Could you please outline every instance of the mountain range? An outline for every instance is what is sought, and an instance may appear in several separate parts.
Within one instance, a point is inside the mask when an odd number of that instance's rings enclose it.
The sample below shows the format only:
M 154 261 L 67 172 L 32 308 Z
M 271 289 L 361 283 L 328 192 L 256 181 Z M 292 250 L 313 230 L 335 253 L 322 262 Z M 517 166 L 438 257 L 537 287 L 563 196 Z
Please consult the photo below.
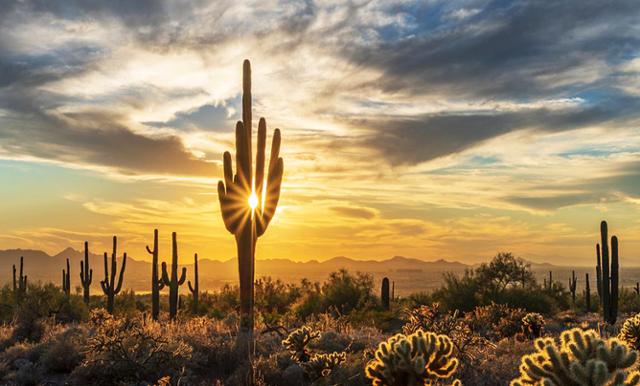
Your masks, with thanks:
M 428 261 L 412 258 L 397 256 L 384 260 L 357 260 L 342 256 L 338 256 L 322 262 L 315 260 L 298 262 L 287 259 L 268 259 L 256 261 L 256 278 L 269 276 L 288 282 L 299 282 L 302 278 L 322 282 L 333 272 L 344 268 L 351 272 L 361 272 L 371 274 L 377 282 L 386 276 L 395 282 L 396 292 L 400 295 L 417 291 L 422 291 L 437 287 L 442 283 L 443 275 L 448 272 L 458 274 L 474 266 L 459 262 L 442 260 Z M 84 252 L 68 248 L 52 256 L 40 250 L 12 249 L 0 251 L 0 283 L 10 283 L 12 279 L 12 264 L 18 268 L 20 257 L 24 255 L 24 269 L 30 283 L 38 282 L 52 282 L 57 284 L 61 282 L 62 269 L 66 267 L 66 259 L 70 258 L 72 289 L 80 285 L 80 262 L 84 257 Z M 237 262 L 235 258 L 223 261 L 200 258 L 199 263 L 200 286 L 203 291 L 217 289 L 226 284 L 233 284 L 237 282 Z M 128 257 L 124 279 L 123 288 L 138 291 L 148 291 L 150 278 L 151 262 Z M 93 291 L 100 291 L 99 283 L 104 277 L 103 255 L 90 254 L 90 265 L 94 272 L 92 287 Z M 532 264 L 532 270 L 542 278 L 550 269 L 564 276 L 565 271 L 570 272 L 571 268 L 555 266 L 550 264 Z M 193 264 L 182 265 L 187 268 L 187 279 L 192 280 Z M 590 272 L 592 268 L 576 268 L 576 273 L 584 276 L 583 272 Z M 121 257 L 118 257 L 118 270 L 120 269 Z M 186 285 L 181 289 L 186 291 Z

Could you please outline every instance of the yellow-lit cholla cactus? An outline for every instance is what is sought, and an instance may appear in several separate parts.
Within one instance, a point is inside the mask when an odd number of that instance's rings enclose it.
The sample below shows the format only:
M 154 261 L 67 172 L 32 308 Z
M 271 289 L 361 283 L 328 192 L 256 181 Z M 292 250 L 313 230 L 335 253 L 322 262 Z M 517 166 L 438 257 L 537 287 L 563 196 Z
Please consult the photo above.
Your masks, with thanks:
M 521 358 L 520 377 L 511 381 L 510 386 L 523 386 L 527 385 L 544 386 L 625 386 L 638 385 L 640 381 L 640 372 L 634 370 L 638 355 L 636 351 L 630 349 L 619 340 L 614 337 L 604 341 L 594 330 L 584 331 L 577 328 L 561 333 L 559 346 L 553 338 L 538 338 L 535 342 L 535 352 Z
M 400 386 L 431 385 L 451 377 L 457 369 L 459 363 L 457 359 L 452 356 L 453 350 L 453 344 L 449 337 L 419 330 L 410 335 L 398 334 L 381 343 L 375 353 L 375 359 L 366 366 L 366 376 L 373 381 L 373 386 Z M 455 380 L 453 385 L 460 385 L 460 381 Z
M 635 350 L 640 350 L 640 313 L 639 313 L 625 321 L 618 337 L 629 347 Z
M 329 354 L 315 354 L 306 362 L 300 364 L 308 378 L 312 381 L 322 377 L 328 376 L 332 370 L 346 361 L 346 353 L 333 352 Z
M 527 338 L 531 339 L 538 338 L 542 336 L 544 330 L 545 322 L 544 318 L 540 313 L 527 313 L 522 319 L 522 326 L 523 332 Z
M 316 331 L 312 331 L 310 327 L 304 326 L 297 329 L 290 333 L 288 337 L 282 341 L 283 346 L 290 352 L 291 358 L 298 362 L 306 362 L 310 360 L 310 355 L 306 348 L 311 341 L 320 337 L 320 333 Z

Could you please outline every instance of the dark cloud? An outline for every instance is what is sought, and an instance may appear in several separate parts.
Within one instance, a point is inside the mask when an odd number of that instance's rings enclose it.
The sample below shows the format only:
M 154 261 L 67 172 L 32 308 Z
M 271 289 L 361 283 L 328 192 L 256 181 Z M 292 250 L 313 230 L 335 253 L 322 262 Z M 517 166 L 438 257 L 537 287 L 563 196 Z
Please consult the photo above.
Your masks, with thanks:
M 345 55 L 361 66 L 379 69 L 384 74 L 369 86 L 392 92 L 401 91 L 414 94 L 445 93 L 450 97 L 509 98 L 536 98 L 542 96 L 574 94 L 607 81 L 602 79 L 590 80 L 588 76 L 553 81 L 549 79 L 570 71 L 575 73 L 587 68 L 596 59 L 608 64 L 615 64 L 639 54 L 640 38 L 634 31 L 640 17 L 640 8 L 636 0 L 623 0 L 604 2 L 599 0 L 525 1 L 512 2 L 494 1 L 484 6 L 483 11 L 461 23 L 438 29 L 428 27 L 439 21 L 426 19 L 432 13 L 428 8 L 414 34 L 404 38 L 372 45 L 346 44 Z
M 451 114 L 430 114 L 414 117 L 393 117 L 374 119 L 353 119 L 351 124 L 372 129 L 377 133 L 363 139 L 363 143 L 377 151 L 393 164 L 416 164 L 463 151 L 490 139 L 516 130 L 531 129 L 551 132 L 575 129 L 594 124 L 622 123 L 626 119 L 636 116 L 640 103 L 640 99 L 624 96 L 619 96 L 597 105 L 558 110 L 552 110 L 541 108 L 507 112 L 474 112 Z
M 342 216 L 360 219 L 365 219 L 369 220 L 374 218 L 376 216 L 376 212 L 372 209 L 360 207 L 340 206 L 334 206 L 329 208 L 335 212 Z

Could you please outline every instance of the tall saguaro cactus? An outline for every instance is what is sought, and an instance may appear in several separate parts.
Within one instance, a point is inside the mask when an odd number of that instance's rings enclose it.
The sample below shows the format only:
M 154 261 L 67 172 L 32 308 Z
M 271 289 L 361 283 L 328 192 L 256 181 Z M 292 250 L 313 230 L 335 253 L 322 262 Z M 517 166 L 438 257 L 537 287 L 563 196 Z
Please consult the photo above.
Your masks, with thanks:
M 606 221 L 602 221 L 600 226 L 601 238 L 600 250 L 602 261 L 602 312 L 604 321 L 610 324 L 614 324 L 617 318 L 619 291 L 619 275 L 618 252 L 618 239 L 615 235 L 611 237 L 611 251 L 609 251 L 608 236 L 608 229 Z M 611 256 L 611 262 L 609 259 Z
M 153 320 L 158 320 L 160 307 L 160 292 L 164 287 L 164 282 L 160 276 L 159 278 L 158 259 L 158 231 L 156 228 L 154 231 L 154 246 L 152 251 L 147 245 L 146 248 L 147 252 L 152 255 L 152 269 L 151 286 L 152 308 L 152 316 Z
M 85 241 L 84 246 L 84 261 L 80 261 L 80 276 L 81 282 L 83 289 L 83 299 L 85 304 L 89 304 L 90 298 L 90 287 L 92 280 L 93 271 L 89 265 L 89 258 L 88 243 L 89 242 Z
M 602 271 L 601 258 L 600 245 L 598 242 L 596 245 L 597 264 L 596 267 L 596 276 L 597 292 L 599 300 L 599 304 L 602 305 Z
M 268 169 L 265 175 L 266 119 L 260 118 L 258 127 L 255 175 L 253 171 L 252 144 L 251 82 L 251 70 L 249 61 L 245 60 L 243 66 L 242 120 L 236 123 L 236 174 L 233 174 L 232 162 L 230 152 L 225 152 L 223 158 L 224 180 L 218 182 L 218 193 L 222 215 L 226 229 L 235 236 L 237 248 L 240 290 L 240 330 L 238 343 L 251 353 L 253 345 L 254 271 L 255 248 L 257 240 L 266 230 L 275 213 L 279 199 L 283 170 L 283 160 L 279 155 L 281 138 L 279 128 L 274 131 Z
M 589 275 L 587 272 L 585 275 L 585 298 L 586 308 L 586 312 L 590 312 L 591 306 L 590 284 L 589 281 Z
M 13 265 L 13 291 L 18 297 L 25 293 L 27 288 L 27 275 L 23 275 L 23 256 L 21 256 L 20 259 L 19 278 L 16 277 L 17 270 L 15 265 Z
M 178 261 L 177 238 L 176 232 L 172 232 L 172 258 L 171 275 L 169 276 L 167 269 L 167 265 L 164 261 L 162 264 L 162 279 L 165 285 L 169 287 L 170 318 L 174 320 L 177 314 L 179 297 L 178 293 L 179 287 L 185 282 L 186 276 L 186 268 L 183 266 L 181 275 L 179 279 L 177 274 L 178 266 Z
M 105 279 L 100 283 L 103 291 L 107 298 L 107 309 L 109 313 L 113 314 L 115 296 L 121 291 L 123 282 L 123 277 L 126 266 L 126 262 L 127 256 L 126 251 L 123 255 L 123 259 L 117 283 L 116 283 L 115 279 L 117 272 L 117 260 L 116 256 L 117 252 L 117 239 L 115 235 L 113 238 L 113 249 L 111 259 L 111 274 L 109 274 L 107 251 L 104 254 L 104 263 Z
M 388 278 L 384 277 L 382 281 L 381 292 L 381 299 L 382 305 L 385 310 L 389 310 L 390 306 L 390 282 Z
M 569 289 L 572 295 L 572 304 L 575 305 L 576 297 L 577 279 L 575 275 L 575 271 L 572 270 L 572 276 L 569 280 Z
M 197 252 L 194 256 L 194 283 L 193 287 L 191 281 L 188 281 L 188 287 L 193 297 L 193 315 L 198 314 L 199 302 L 199 286 L 198 263 L 198 256 Z
M 62 287 L 63 291 L 67 297 L 69 297 L 71 293 L 70 280 L 70 262 L 68 257 L 66 261 L 67 268 L 62 270 Z

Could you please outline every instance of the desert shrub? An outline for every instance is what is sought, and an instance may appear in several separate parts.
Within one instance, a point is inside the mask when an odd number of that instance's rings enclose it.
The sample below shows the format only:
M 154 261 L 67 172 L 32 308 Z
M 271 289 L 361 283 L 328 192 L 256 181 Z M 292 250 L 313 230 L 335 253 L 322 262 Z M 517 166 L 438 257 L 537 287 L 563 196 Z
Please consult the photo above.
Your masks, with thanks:
M 36 365 L 32 363 L 28 363 L 23 366 L 16 372 L 15 377 L 15 384 L 19 386 L 36 386 L 41 385 L 42 376 L 41 371 Z
M 513 337 L 503 339 L 496 344 L 495 348 L 481 352 L 473 363 L 473 365 L 467 366 L 461 366 L 457 372 L 457 378 L 460 379 L 463 385 L 484 386 L 489 386 L 504 385 L 506 381 L 514 378 L 518 376 L 518 367 L 521 357 L 532 352 L 531 341 L 521 341 Z
M 347 314 L 357 308 L 361 307 L 369 301 L 372 297 L 373 279 L 371 275 L 360 273 L 353 275 L 343 269 L 339 271 L 331 273 L 328 279 L 322 286 L 323 302 L 323 311 L 330 311 L 335 310 L 341 314 Z
M 454 346 L 448 336 L 428 333 L 419 330 L 409 335 L 398 334 L 381 343 L 375 353 L 375 359 L 368 364 L 365 370 L 366 376 L 371 379 L 374 386 L 404 386 L 424 384 L 428 385 L 434 382 L 450 378 L 455 372 L 458 366 L 458 360 L 453 357 Z M 455 384 L 460 384 L 456 379 Z
M 171 323 L 171 340 L 176 341 L 182 341 L 191 348 L 191 354 L 188 363 L 188 378 L 184 378 L 187 384 L 196 383 L 193 379 L 223 380 L 232 374 L 242 360 L 238 356 L 230 328 L 223 321 L 219 321 L 206 317 L 195 317 L 182 322 Z M 259 347 L 263 346 L 261 341 Z
M 584 331 L 576 328 L 562 333 L 559 340 L 559 344 L 552 338 L 537 338 L 534 344 L 535 352 L 522 357 L 519 377 L 511 381 L 511 386 L 538 385 L 557 385 L 570 386 L 591 385 L 595 386 L 616 385 L 630 385 L 637 384 L 640 379 L 640 373 L 636 369 L 638 353 L 625 346 L 620 340 L 613 338 L 607 340 L 601 339 L 594 330 Z
M 477 307 L 471 312 L 464 316 L 473 331 L 477 333 L 481 336 L 492 340 L 497 341 L 504 338 L 511 337 L 521 331 L 521 327 L 522 319 L 527 312 L 520 308 L 512 308 L 504 304 L 491 303 L 490 305 Z
M 90 326 L 93 332 L 87 340 L 86 357 L 80 366 L 75 369 L 73 374 L 76 384 L 97 384 L 104 385 L 122 382 L 141 382 L 154 383 L 164 376 L 177 377 L 190 358 L 191 348 L 178 339 L 172 339 L 158 323 L 140 316 L 132 317 L 118 318 L 108 314 L 103 308 L 91 312 Z
M 545 323 L 544 317 L 537 313 L 527 313 L 522 319 L 522 331 L 525 336 L 530 339 L 533 339 L 541 337 L 544 331 Z
M 433 300 L 439 302 L 445 309 L 466 312 L 472 311 L 475 307 L 488 305 L 492 303 L 505 304 L 513 308 L 521 308 L 534 312 L 543 312 L 552 313 L 569 307 L 569 294 L 560 285 L 552 292 L 538 287 L 528 265 L 521 260 L 508 253 L 499 253 L 490 263 L 486 263 L 475 269 L 467 269 L 463 275 L 445 274 L 443 286 L 436 290 L 432 295 Z
M 75 322 L 86 320 L 87 314 L 87 308 L 78 296 L 67 297 L 61 290 L 50 283 L 43 285 L 36 285 L 30 286 L 27 292 L 23 294 L 20 303 L 16 305 L 14 316 L 14 340 L 19 341 L 25 340 L 32 341 L 40 341 L 45 331 L 45 321 L 48 320 L 65 323 Z
M 624 322 L 619 334 L 619 339 L 625 343 L 629 348 L 636 350 L 640 350 L 640 313 L 634 316 L 629 318 Z
M 87 333 L 85 329 L 78 327 L 70 327 L 61 333 L 53 337 L 46 345 L 41 360 L 42 367 L 45 372 L 54 373 L 69 373 L 79 365 L 84 358 L 84 348 L 86 345 Z
M 256 311 L 261 314 L 269 322 L 275 322 L 280 319 L 280 316 L 286 313 L 290 307 L 301 295 L 301 289 L 295 285 L 283 283 L 281 280 L 274 280 L 270 277 L 264 277 L 256 281 L 255 288 Z
M 619 292 L 619 312 L 624 313 L 636 313 L 640 312 L 640 296 L 633 291 L 626 288 L 622 287 Z
M 301 287 L 301 295 L 298 300 L 292 306 L 293 313 L 299 318 L 306 319 L 312 315 L 324 312 L 324 305 L 322 291 L 319 283 L 311 283 L 305 279 L 303 279 Z

